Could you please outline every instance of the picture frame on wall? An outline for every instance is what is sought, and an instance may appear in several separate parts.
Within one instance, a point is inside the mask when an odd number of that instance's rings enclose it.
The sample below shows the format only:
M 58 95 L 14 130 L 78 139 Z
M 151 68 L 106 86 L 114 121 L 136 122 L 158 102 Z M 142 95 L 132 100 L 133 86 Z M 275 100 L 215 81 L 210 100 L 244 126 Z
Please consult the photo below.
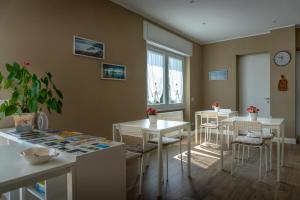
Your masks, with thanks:
M 100 59 L 104 59 L 105 57 L 105 44 L 101 42 L 84 38 L 79 36 L 74 36 L 73 39 L 73 54 L 78 56 L 82 56 L 91 58 Z
M 126 80 L 126 66 L 122 65 L 108 63 L 102 62 L 101 65 L 101 79 L 112 80 Z
M 228 80 L 228 70 L 216 70 L 214 71 L 210 71 L 209 74 L 209 80 Z

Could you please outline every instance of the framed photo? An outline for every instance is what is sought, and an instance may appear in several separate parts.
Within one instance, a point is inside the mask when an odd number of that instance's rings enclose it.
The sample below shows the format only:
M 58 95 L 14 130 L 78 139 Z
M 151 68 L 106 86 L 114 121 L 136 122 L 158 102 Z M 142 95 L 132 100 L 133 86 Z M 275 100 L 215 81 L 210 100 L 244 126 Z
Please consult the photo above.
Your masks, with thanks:
M 84 38 L 78 36 L 74 36 L 73 40 L 73 54 L 76 55 L 82 56 L 99 59 L 104 59 L 105 53 L 105 47 L 104 43 Z
M 215 71 L 210 71 L 209 74 L 209 80 L 228 80 L 228 70 L 219 70 Z
M 102 63 L 101 66 L 101 79 L 116 80 L 126 80 L 126 66 L 114 64 L 108 63 Z

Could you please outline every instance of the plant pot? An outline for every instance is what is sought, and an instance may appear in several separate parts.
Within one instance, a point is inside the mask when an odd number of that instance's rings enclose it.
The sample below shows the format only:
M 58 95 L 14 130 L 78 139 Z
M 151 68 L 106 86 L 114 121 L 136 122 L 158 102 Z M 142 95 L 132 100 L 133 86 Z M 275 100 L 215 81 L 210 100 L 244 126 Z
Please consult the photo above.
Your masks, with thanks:
M 220 107 L 214 107 L 214 111 L 217 112 L 219 112 L 220 111 Z
M 34 123 L 34 121 L 35 113 L 21 113 L 23 114 L 13 116 L 15 124 L 16 131 L 19 132 L 32 131 Z
M 257 121 L 258 113 L 249 113 L 250 120 L 253 121 Z
M 149 115 L 149 118 L 150 124 L 156 124 L 157 122 L 157 115 Z

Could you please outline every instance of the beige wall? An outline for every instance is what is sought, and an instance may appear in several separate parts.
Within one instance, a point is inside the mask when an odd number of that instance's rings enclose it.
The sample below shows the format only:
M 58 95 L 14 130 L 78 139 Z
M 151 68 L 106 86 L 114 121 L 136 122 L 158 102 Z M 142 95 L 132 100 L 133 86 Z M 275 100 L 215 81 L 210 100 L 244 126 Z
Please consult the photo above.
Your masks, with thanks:
M 282 117 L 286 119 L 286 137 L 295 137 L 295 58 L 296 43 L 295 34 L 295 27 L 291 27 L 281 29 L 273 30 L 268 34 L 222 42 L 206 45 L 203 46 L 203 104 L 204 108 L 209 108 L 211 103 L 216 100 L 220 101 L 223 107 L 228 107 L 236 110 L 238 106 L 236 90 L 238 86 L 236 74 L 237 70 L 237 60 L 239 55 L 243 55 L 264 52 L 269 52 L 271 55 L 271 86 L 270 90 L 271 96 L 271 115 L 274 117 Z M 281 50 L 288 50 L 292 55 L 292 60 L 287 67 L 278 67 L 274 64 L 273 59 L 274 54 Z M 229 81 L 208 81 L 208 75 L 209 71 L 217 69 L 223 69 L 226 68 L 229 70 Z M 289 91 L 285 92 L 279 92 L 277 89 L 277 85 L 281 74 L 284 74 L 289 82 Z
M 62 115 L 52 114 L 50 118 L 50 126 L 53 128 L 75 130 L 102 136 L 111 137 L 111 127 L 113 122 L 141 119 L 145 116 L 146 102 L 146 45 L 143 39 L 143 18 L 106 0 L 89 0 L 85 1 L 57 0 L 49 1 L 29 0 L 25 1 L 11 0 L 0 0 L 0 65 L 2 70 L 6 62 L 29 60 L 33 64 L 29 67 L 35 72 L 40 74 L 49 71 L 53 73 L 55 81 L 64 93 L 64 106 Z M 104 61 L 113 63 L 126 65 L 128 77 L 127 81 L 108 81 L 100 79 L 100 60 L 81 57 L 72 55 L 73 41 L 73 34 L 103 42 L 106 46 L 106 57 Z M 200 90 L 201 60 L 200 45 L 194 44 L 194 55 L 190 59 L 190 69 L 191 75 L 188 74 L 188 82 L 192 83 L 191 90 L 187 93 L 196 98 L 194 102 L 189 103 L 191 97 L 187 95 L 187 117 L 200 108 Z M 2 122 L 2 126 L 8 125 Z

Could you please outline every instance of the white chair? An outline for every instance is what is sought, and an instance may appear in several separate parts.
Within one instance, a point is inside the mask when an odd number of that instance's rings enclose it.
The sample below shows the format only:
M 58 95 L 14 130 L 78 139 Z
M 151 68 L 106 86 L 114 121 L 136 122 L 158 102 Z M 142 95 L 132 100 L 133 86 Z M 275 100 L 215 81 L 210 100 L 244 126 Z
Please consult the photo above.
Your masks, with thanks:
M 218 143 L 219 127 L 219 122 L 218 113 L 213 111 L 201 111 L 200 116 L 201 117 L 200 122 L 200 145 L 202 142 L 202 130 L 204 127 L 205 135 L 205 142 L 209 141 L 211 140 L 211 136 L 212 130 L 216 130 L 216 144 Z
M 220 109 L 219 112 L 222 113 L 229 113 L 233 111 L 230 109 Z
M 162 137 L 162 143 L 165 147 L 164 149 L 166 153 L 166 177 L 167 175 L 166 181 L 168 181 L 168 146 L 179 142 L 180 147 L 180 151 L 181 167 L 183 170 L 182 153 L 182 147 L 181 143 L 182 137 L 182 130 L 178 131 L 175 131 L 168 134 L 167 137 Z M 183 121 L 183 112 L 181 111 L 174 111 L 172 112 L 158 113 L 158 119 L 160 120 L 179 121 Z M 150 136 L 149 142 L 151 143 L 158 144 L 158 137 L 154 137 L 154 138 Z
M 268 129 L 262 129 L 262 134 L 261 136 L 265 145 L 265 150 L 267 151 L 269 148 L 269 167 L 270 165 L 269 170 L 273 169 L 272 168 L 272 143 L 273 143 L 272 141 L 274 137 L 272 130 Z M 259 138 L 260 136 L 261 135 L 256 132 L 251 132 L 253 133 L 248 133 L 247 136 L 250 137 L 255 138 Z M 268 171 L 268 166 L 266 162 L 266 167 Z M 249 156 L 249 148 L 248 150 L 248 158 Z M 266 160 L 267 158 L 267 152 L 266 154 Z
M 244 155 L 245 147 L 248 147 L 248 157 L 249 155 L 249 149 L 252 148 L 259 148 L 260 153 L 259 164 L 259 180 L 261 180 L 262 155 L 263 147 L 265 147 L 265 145 L 264 141 L 262 137 L 263 133 L 262 130 L 262 126 L 260 122 L 252 121 L 235 121 L 234 124 L 234 138 L 232 142 L 232 159 L 231 170 L 231 174 L 233 174 L 234 167 L 236 155 L 237 152 L 237 162 L 239 165 L 240 157 L 240 147 L 242 147 L 242 164 L 244 164 Z M 267 170 L 267 151 L 264 152 L 266 152 L 265 157 L 266 155 L 266 172 Z M 255 133 L 255 137 L 250 136 L 253 134 L 254 135 Z M 238 148 L 236 153 L 236 147 Z
M 140 168 L 140 172 L 139 191 L 139 195 L 143 194 L 142 193 L 142 186 L 143 176 L 144 170 L 143 172 L 144 164 L 144 158 L 145 154 L 149 153 L 157 148 L 157 145 L 148 142 L 148 134 L 144 133 L 140 128 L 123 125 L 120 125 L 118 129 L 119 131 L 121 142 L 124 142 L 124 136 L 136 138 L 139 142 L 129 144 L 125 144 L 125 149 L 128 151 L 141 154 Z

